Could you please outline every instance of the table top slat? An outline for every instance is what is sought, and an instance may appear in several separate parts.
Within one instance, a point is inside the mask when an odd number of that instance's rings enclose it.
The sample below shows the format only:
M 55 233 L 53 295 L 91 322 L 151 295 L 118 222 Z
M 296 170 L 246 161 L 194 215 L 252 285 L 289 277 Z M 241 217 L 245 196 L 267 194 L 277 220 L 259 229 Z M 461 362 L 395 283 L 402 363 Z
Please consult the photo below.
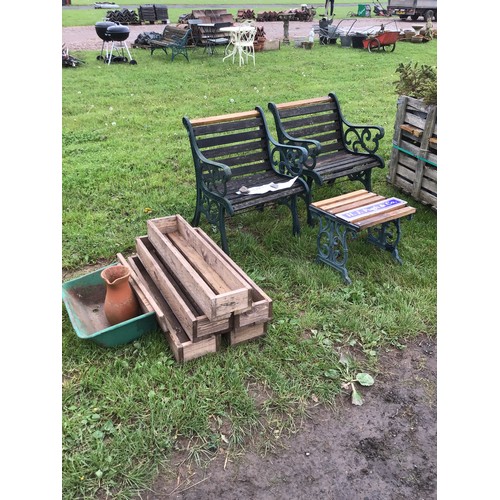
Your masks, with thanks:
M 314 207 L 323 209 L 323 206 L 326 205 L 340 201 L 352 198 L 360 195 L 370 193 L 362 188 L 361 190 L 359 190 L 342 195 L 336 197 L 323 200 L 320 200 L 311 204 Z
M 361 228 L 359 229 L 364 229 L 387 222 L 393 220 L 401 218 L 415 213 L 416 209 L 410 206 L 406 206 L 401 208 L 387 212 L 383 213 L 379 213 L 363 220 L 353 223 Z
M 328 208 L 322 207 L 321 209 L 330 213 L 335 214 L 362 207 L 385 199 L 383 196 L 373 193 L 369 193 L 369 195 L 361 195 L 364 196 L 360 199 L 347 200 L 343 202 L 331 204 Z

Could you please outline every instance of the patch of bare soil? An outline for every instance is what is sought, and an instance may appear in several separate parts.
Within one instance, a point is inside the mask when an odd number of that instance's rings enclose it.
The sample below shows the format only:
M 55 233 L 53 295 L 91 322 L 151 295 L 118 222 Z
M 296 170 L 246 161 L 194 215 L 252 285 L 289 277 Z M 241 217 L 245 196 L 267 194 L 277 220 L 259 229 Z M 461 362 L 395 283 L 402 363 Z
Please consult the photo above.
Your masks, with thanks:
M 282 446 L 263 456 L 256 447 L 251 447 L 239 458 L 227 461 L 224 451 L 220 450 L 205 469 L 186 462 L 180 452 L 172 461 L 171 466 L 177 475 L 160 475 L 151 489 L 137 497 L 143 500 L 169 499 L 182 500 L 244 499 L 267 500 L 304 500 L 312 499 L 345 500 L 436 500 L 437 466 L 437 398 L 436 394 L 437 358 L 435 338 L 421 337 L 402 350 L 392 350 L 381 355 L 379 373 L 373 386 L 363 388 L 364 405 L 353 406 L 348 396 L 342 397 L 336 410 L 321 406 L 311 409 L 310 417 L 294 435 L 281 441 Z

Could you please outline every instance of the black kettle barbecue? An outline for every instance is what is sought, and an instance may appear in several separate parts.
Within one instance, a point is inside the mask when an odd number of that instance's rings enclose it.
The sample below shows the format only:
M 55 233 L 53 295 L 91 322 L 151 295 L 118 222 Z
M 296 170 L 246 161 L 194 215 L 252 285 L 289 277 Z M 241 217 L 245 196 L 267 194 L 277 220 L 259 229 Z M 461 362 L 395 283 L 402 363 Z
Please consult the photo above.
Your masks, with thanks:
M 97 56 L 97 59 L 102 59 L 109 65 L 111 62 L 116 63 L 121 62 L 125 63 L 128 62 L 133 65 L 138 63 L 132 58 L 126 42 L 130 34 L 129 28 L 117 22 L 104 21 L 96 23 L 95 29 L 98 35 L 103 41 L 103 45 L 100 56 Z M 112 55 L 115 48 L 120 50 L 119 55 Z M 107 49 L 110 42 L 111 44 L 110 50 Z M 103 50 L 105 47 L 105 56 L 103 56 Z M 125 55 L 125 50 L 128 55 L 128 59 Z
M 107 59 L 108 55 L 108 45 L 111 41 L 110 37 L 108 36 L 107 31 L 108 27 L 115 25 L 115 22 L 109 21 L 103 21 L 95 23 L 95 29 L 97 34 L 102 41 L 101 53 L 97 56 L 97 60 L 103 60 Z M 103 55 L 104 49 L 105 51 L 105 55 Z

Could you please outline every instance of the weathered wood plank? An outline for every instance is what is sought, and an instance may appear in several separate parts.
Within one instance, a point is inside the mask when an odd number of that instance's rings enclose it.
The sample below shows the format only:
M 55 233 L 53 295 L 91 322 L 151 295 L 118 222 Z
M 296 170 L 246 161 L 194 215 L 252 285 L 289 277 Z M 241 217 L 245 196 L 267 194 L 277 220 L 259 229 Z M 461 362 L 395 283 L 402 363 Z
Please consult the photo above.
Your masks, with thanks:
M 323 203 L 319 206 L 314 203 L 312 205 L 323 210 L 333 213 L 337 213 L 352 209 L 378 201 L 384 199 L 384 197 L 371 192 L 366 192 L 359 195 L 337 201 L 336 198 L 325 200 L 324 199 L 325 203 Z
M 371 217 L 356 223 L 361 229 L 365 229 L 377 225 L 381 224 L 385 222 L 410 215 L 416 212 L 416 209 L 413 207 L 406 206 L 402 208 L 397 210 L 393 210 L 390 212 L 377 215 Z
M 351 201 L 351 199 L 365 194 L 371 194 L 367 190 L 362 189 L 354 191 L 335 197 L 335 200 L 340 202 L 341 201 L 347 200 Z M 323 200 L 316 201 L 310 204 L 318 208 L 322 208 L 322 209 L 326 206 L 332 204 L 331 199 L 327 199 Z
M 418 138 L 420 138 L 422 136 L 423 132 L 423 130 L 419 128 L 413 127 L 407 124 L 403 124 L 399 127 L 403 130 Z
M 332 100 L 328 95 L 323 97 L 313 98 L 309 99 L 294 101 L 277 104 L 278 109 L 282 110 L 299 107 L 306 105 L 320 103 L 329 102 Z
M 396 115 L 396 120 L 394 129 L 393 144 L 400 145 L 402 131 L 401 126 L 404 122 L 408 100 L 408 97 L 404 96 L 400 96 L 398 100 L 398 105 Z M 389 166 L 389 182 L 394 184 L 396 176 L 400 153 L 399 149 L 392 147 L 391 154 Z
M 211 124 L 237 120 L 247 118 L 258 117 L 258 112 L 254 110 L 252 111 L 242 112 L 223 115 L 214 116 L 202 118 L 195 119 L 189 120 L 193 126 L 203 125 L 207 125 Z
M 425 126 L 421 139 L 421 143 L 418 155 L 421 158 L 427 159 L 428 155 L 429 140 L 433 133 L 437 112 L 437 108 L 432 106 L 427 115 Z M 420 159 L 418 161 L 416 173 L 417 173 L 412 191 L 412 195 L 415 199 L 419 198 L 420 191 L 426 163 L 424 160 Z
M 229 345 L 233 346 L 245 342 L 264 336 L 267 332 L 267 323 L 257 323 L 238 328 L 236 328 L 230 331 L 228 335 L 228 339 Z

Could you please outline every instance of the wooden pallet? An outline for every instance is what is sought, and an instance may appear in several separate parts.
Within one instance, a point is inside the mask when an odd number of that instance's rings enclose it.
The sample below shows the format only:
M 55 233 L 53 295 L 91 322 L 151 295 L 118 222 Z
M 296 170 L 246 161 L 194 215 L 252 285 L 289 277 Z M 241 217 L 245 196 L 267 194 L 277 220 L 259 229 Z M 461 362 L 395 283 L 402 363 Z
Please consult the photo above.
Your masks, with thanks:
M 398 104 L 391 156 L 389 167 L 389 174 L 387 180 L 392 184 L 422 203 L 428 205 L 437 210 L 437 106 L 427 106 L 420 100 L 401 95 Z

